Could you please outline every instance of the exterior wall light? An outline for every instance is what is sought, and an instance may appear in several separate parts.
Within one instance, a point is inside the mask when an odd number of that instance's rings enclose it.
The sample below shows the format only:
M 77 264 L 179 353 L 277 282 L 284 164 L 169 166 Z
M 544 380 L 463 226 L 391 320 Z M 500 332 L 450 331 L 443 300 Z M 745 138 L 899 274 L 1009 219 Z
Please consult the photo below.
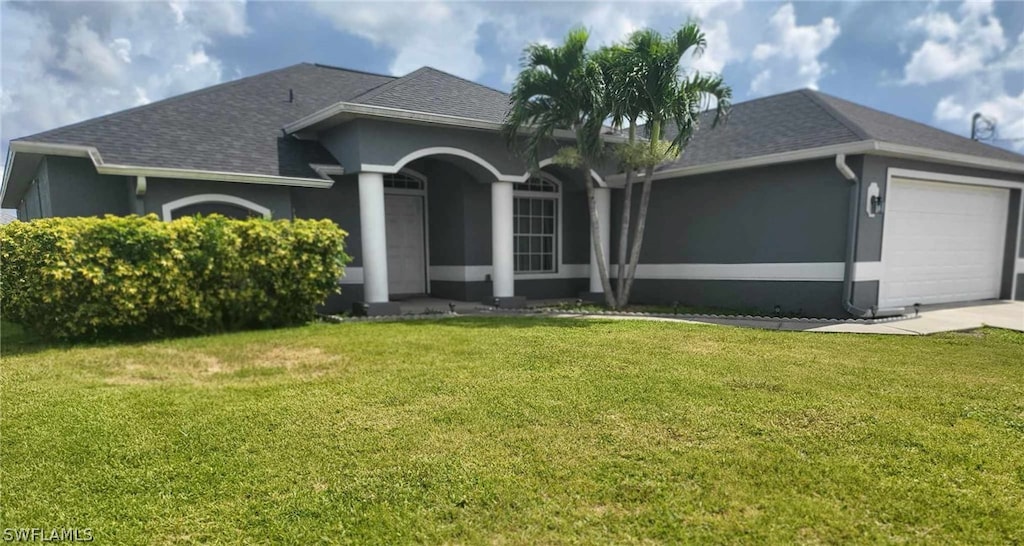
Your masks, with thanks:
M 868 200 L 867 203 L 867 215 L 872 218 L 879 214 L 881 214 L 883 206 L 883 199 L 879 185 L 875 182 L 873 182 L 868 186 L 867 193 Z

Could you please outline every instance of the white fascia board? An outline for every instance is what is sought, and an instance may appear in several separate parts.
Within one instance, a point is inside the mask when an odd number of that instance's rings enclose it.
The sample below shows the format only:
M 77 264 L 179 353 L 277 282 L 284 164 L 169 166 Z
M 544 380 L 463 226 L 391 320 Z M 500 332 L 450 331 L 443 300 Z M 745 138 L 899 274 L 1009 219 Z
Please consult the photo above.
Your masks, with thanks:
M 499 131 L 503 128 L 501 123 L 450 115 L 429 113 L 403 109 L 345 102 L 339 102 L 284 126 L 284 131 L 288 134 L 293 134 L 338 115 L 347 114 L 360 117 L 377 118 L 410 122 L 494 131 Z M 575 135 L 570 130 L 556 130 L 553 135 L 558 138 L 574 139 Z M 606 142 L 617 143 L 627 142 L 627 138 L 611 135 L 601 135 Z
M 966 166 L 985 169 L 1015 173 L 1024 173 L 1024 160 L 1018 162 L 980 157 L 966 154 L 939 151 L 930 149 L 883 142 L 875 142 L 877 155 L 920 159 L 933 162 Z
M 54 155 L 70 157 L 89 157 L 99 174 L 112 175 L 142 176 L 157 178 L 172 178 L 289 186 L 320 188 L 331 188 L 335 182 L 329 177 L 318 179 L 217 171 L 111 164 L 105 163 L 96 147 L 86 146 L 17 141 L 10 144 L 11 151 L 46 155 Z

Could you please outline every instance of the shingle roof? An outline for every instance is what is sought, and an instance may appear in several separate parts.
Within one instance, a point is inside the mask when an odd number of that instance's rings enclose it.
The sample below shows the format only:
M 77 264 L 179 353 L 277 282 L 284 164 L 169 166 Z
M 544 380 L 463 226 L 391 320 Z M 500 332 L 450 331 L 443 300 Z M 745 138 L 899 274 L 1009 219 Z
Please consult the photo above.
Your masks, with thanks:
M 400 78 L 313 64 L 300 64 L 204 89 L 16 140 L 96 146 L 106 163 L 297 177 L 316 177 L 308 163 L 337 163 L 319 143 L 285 136 L 281 127 L 343 101 L 501 123 L 508 107 L 508 94 L 426 66 Z M 696 133 L 680 159 L 659 167 L 659 171 L 827 146 L 873 140 L 1024 163 L 1024 156 L 818 92 L 806 89 L 734 104 L 727 123 L 711 130 L 709 118 Z
M 695 133 L 680 159 L 660 166 L 657 171 L 670 170 L 813 148 L 872 140 L 949 152 L 1024 163 L 1023 155 L 975 141 L 917 122 L 863 106 L 810 89 L 804 89 L 734 104 L 726 123 L 711 129 L 711 114 L 706 114 L 700 128 Z M 674 127 L 666 131 L 667 138 L 675 136 Z
M 150 104 L 18 139 L 25 141 L 96 146 L 105 163 L 312 178 L 317 178 L 308 163 L 337 164 L 336 160 L 318 143 L 286 137 L 280 128 L 285 124 L 341 100 L 354 98 L 396 79 L 392 77 L 311 64 L 300 64 L 187 93 Z M 295 100 L 289 103 L 289 89 Z
M 503 122 L 509 103 L 509 96 L 505 93 L 459 77 L 428 67 L 423 67 L 405 76 L 375 88 L 349 101 L 354 103 L 411 110 L 421 112 L 469 118 L 498 123 Z
M 1010 161 L 1024 161 L 1024 156 L 1005 149 L 980 142 L 921 123 L 854 103 L 846 100 L 813 90 L 804 90 L 804 92 L 819 99 L 850 123 L 859 128 L 871 139 L 897 144 L 927 148 L 939 151 L 952 152 Z

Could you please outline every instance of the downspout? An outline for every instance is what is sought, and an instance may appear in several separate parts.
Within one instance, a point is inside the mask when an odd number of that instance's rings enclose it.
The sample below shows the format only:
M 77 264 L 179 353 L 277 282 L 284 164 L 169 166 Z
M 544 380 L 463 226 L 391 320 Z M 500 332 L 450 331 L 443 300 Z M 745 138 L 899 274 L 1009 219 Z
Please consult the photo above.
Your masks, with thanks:
M 853 170 L 846 164 L 846 155 L 841 153 L 836 155 L 835 160 L 836 168 L 843 177 L 850 182 L 850 188 L 846 255 L 844 272 L 842 305 L 847 312 L 858 318 L 879 318 L 893 316 L 898 316 L 904 314 L 904 308 L 898 308 L 878 309 L 876 305 L 866 309 L 855 306 L 852 300 L 854 276 L 856 260 L 856 245 L 859 223 L 859 186 L 857 177 Z

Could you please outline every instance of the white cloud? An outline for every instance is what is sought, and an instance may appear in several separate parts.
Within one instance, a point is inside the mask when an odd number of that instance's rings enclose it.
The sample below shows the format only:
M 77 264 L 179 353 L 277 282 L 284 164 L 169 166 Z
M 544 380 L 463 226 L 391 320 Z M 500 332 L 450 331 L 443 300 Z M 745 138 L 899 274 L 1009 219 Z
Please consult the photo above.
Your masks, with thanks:
M 954 12 L 941 11 L 942 4 L 930 4 L 906 26 L 919 42 L 911 51 L 904 69 L 903 85 L 942 85 L 945 91 L 934 107 L 933 118 L 938 126 L 962 135 L 968 135 L 971 116 L 977 112 L 997 121 L 998 134 L 1005 138 L 1024 138 L 1024 94 L 1010 89 L 1009 82 L 1019 81 L 1024 70 L 1024 31 L 1014 41 L 1006 38 L 1001 21 L 996 17 L 991 1 L 964 1 Z M 1020 150 L 1024 149 L 1024 140 L 995 142 Z
M 702 25 L 708 44 L 702 56 L 692 60 L 684 61 L 685 66 L 703 72 L 721 73 L 726 64 L 740 58 L 739 52 L 734 49 L 730 37 L 728 23 L 720 19 Z
M 0 113 L 3 119 L 3 148 L 9 139 L 35 133 L 217 83 L 223 80 L 223 66 L 219 60 L 208 55 L 206 48 L 216 36 L 245 34 L 248 30 L 245 21 L 245 5 L 241 3 L 178 2 L 172 5 L 152 3 L 46 3 L 18 4 L 4 2 L 2 6 L 3 51 L 0 66 Z
M 961 77 L 983 70 L 986 64 L 1006 49 L 1007 44 L 999 19 L 993 15 L 991 2 L 966 1 L 961 6 L 956 20 L 947 12 L 937 11 L 937 7 L 929 6 L 928 11 L 910 21 L 907 27 L 913 32 L 924 33 L 925 39 L 913 52 L 905 67 L 904 84 L 926 84 Z
M 386 47 L 396 53 L 388 69 L 392 74 L 403 75 L 423 66 L 431 66 L 471 79 L 479 78 L 485 68 L 484 60 L 476 51 L 479 27 L 488 20 L 487 14 L 477 4 L 461 3 L 447 4 L 435 1 L 416 3 L 374 3 L 370 4 L 328 3 L 314 4 L 314 10 L 328 18 L 337 29 L 362 37 L 377 45 Z
M 762 67 L 751 83 L 751 93 L 762 94 L 800 87 L 817 88 L 817 84 L 826 69 L 826 64 L 819 60 L 819 56 L 828 49 L 840 33 L 840 26 L 832 17 L 825 17 L 818 24 L 810 26 L 797 26 L 794 5 L 789 3 L 780 7 L 770 18 L 768 24 L 769 40 L 756 45 L 751 53 L 751 57 L 755 64 Z

